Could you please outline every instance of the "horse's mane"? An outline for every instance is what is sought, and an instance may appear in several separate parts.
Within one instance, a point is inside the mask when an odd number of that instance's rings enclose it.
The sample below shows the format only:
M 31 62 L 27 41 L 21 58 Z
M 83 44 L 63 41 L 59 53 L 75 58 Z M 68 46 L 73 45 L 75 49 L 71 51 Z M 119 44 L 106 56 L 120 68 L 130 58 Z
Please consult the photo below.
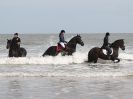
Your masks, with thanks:
M 111 47 L 117 47 L 120 42 L 124 42 L 124 39 L 120 39 L 115 41 L 111 44 Z
M 68 43 L 72 42 L 73 41 L 78 37 L 82 38 L 81 37 L 80 35 L 77 35 L 75 36 L 71 39 L 70 40 Z
M 124 41 L 124 39 L 120 39 L 115 41 L 111 44 L 116 43 L 122 41 Z
M 12 44 L 12 39 L 7 39 L 7 43 L 10 44 L 10 48 Z
M 68 43 L 73 41 L 77 36 L 73 36 L 75 37 L 71 38 L 69 42 Z
M 11 43 L 12 41 L 12 39 L 7 39 L 7 41 Z

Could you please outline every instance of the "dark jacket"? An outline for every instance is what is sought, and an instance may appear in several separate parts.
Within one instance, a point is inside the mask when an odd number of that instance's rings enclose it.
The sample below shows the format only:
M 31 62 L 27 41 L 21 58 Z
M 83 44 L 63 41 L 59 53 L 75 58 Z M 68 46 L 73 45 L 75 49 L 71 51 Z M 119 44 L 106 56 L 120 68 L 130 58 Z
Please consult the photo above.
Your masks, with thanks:
M 103 46 L 100 48 L 105 49 L 106 49 L 106 47 L 110 45 L 109 40 L 109 36 L 105 36 L 103 42 Z
M 109 38 L 108 37 L 110 36 L 105 36 L 104 39 L 104 44 L 102 45 L 107 46 L 109 45 Z
M 11 48 L 12 46 L 12 48 L 16 48 L 16 49 L 20 48 L 20 44 L 17 43 L 22 41 L 21 40 L 19 37 L 14 37 L 12 40 Z

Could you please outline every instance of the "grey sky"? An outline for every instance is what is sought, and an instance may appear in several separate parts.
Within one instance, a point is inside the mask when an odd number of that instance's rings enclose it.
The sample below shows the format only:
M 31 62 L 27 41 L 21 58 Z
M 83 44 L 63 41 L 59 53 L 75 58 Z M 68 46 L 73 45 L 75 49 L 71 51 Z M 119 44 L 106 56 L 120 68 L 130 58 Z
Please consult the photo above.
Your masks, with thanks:
M 133 32 L 133 4 L 133 0 L 0 0 L 0 33 L 12 33 L 16 32 L 25 33 L 56 33 L 60 31 L 61 29 L 65 29 L 67 32 L 82 33 L 103 32 L 109 31 L 110 32 Z

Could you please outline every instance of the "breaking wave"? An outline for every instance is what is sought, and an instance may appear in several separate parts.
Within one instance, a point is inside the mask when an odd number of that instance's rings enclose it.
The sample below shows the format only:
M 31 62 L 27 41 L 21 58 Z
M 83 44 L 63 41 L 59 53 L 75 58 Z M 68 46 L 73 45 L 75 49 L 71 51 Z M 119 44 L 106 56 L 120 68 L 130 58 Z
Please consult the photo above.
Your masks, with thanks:
M 83 63 L 87 58 L 86 54 L 79 53 L 76 53 L 72 56 L 63 56 L 59 55 L 54 57 L 53 56 L 39 57 L 33 57 L 19 58 L 0 58 L 0 64 L 64 64 L 79 63 Z
M 5 68 L 0 72 L 0 77 L 88 77 L 86 78 L 95 77 L 122 77 L 133 76 L 133 72 L 132 71 L 133 69 L 131 65 L 127 65 L 128 63 L 131 64 L 133 63 L 133 54 L 123 53 L 121 53 L 119 57 L 120 57 L 121 61 L 119 64 L 115 64 L 112 62 L 100 63 L 100 62 L 96 64 L 90 63 L 92 64 L 84 62 L 87 60 L 87 53 L 76 52 L 73 56 L 63 56 L 59 55 L 55 57 L 50 56 L 44 57 L 35 57 L 17 58 L 0 58 L 0 65 L 4 67 L 1 68 Z
M 33 57 L 17 58 L 10 58 L 4 57 L 6 58 L 0 58 L 0 64 L 56 64 L 54 65 L 59 64 L 66 64 L 81 63 L 85 63 L 83 62 L 87 61 L 87 53 L 83 53 L 77 52 L 72 55 L 74 56 L 63 56 L 59 55 L 54 57 L 53 56 L 39 57 Z M 133 54 L 121 53 L 119 57 L 121 58 L 121 63 L 129 62 L 133 62 Z

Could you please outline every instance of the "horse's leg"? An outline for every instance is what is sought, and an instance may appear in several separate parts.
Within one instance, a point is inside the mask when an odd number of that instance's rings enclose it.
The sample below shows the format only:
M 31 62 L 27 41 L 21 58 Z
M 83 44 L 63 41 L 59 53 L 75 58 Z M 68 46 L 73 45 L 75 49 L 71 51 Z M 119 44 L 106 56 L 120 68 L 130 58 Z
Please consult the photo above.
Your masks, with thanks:
M 120 59 L 119 58 L 115 58 L 114 60 L 114 63 L 119 63 L 120 61 Z M 118 61 L 115 62 L 116 59 Z
M 98 55 L 95 55 L 94 59 L 94 63 L 97 63 L 98 57 Z
M 8 58 L 9 57 L 13 57 L 13 55 L 11 50 L 9 50 Z
M 19 51 L 18 48 L 15 52 L 15 56 L 14 54 L 15 57 L 19 57 Z
M 98 54 L 93 55 L 95 56 L 94 59 L 94 63 L 97 63 L 98 57 L 99 59 Z
M 65 55 L 71 55 L 76 51 L 74 49 L 67 47 L 66 47 L 65 51 L 64 49 Z
M 10 53 L 9 52 L 8 57 L 12 57 L 14 56 Z
M 94 60 L 94 63 L 97 63 L 98 58 Z
M 70 56 L 74 53 L 72 51 L 68 51 L 67 50 L 66 55 Z

